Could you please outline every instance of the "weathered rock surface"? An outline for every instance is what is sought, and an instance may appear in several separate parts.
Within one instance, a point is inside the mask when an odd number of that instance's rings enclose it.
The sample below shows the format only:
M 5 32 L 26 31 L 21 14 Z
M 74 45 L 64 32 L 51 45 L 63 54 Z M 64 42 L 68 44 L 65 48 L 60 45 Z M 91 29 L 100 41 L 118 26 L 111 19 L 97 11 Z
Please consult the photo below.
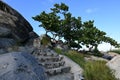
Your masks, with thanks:
M 118 56 L 120 54 L 113 52 L 108 52 L 108 55 L 112 57 Z
M 74 80 L 74 77 L 72 73 L 62 73 L 64 74 L 60 74 L 53 76 L 50 77 L 49 80 Z M 80 80 L 80 79 L 79 78 L 79 80 Z
M 119 55 L 117 56 L 116 56 L 110 61 L 106 64 L 112 71 L 113 69 L 113 72 L 116 78 L 118 78 L 120 80 L 120 55 Z
M 28 23 L 24 17 L 15 10 L 8 5 L 3 2 L 0 0 L 0 48 L 2 48 L 14 45 L 17 43 L 23 43 L 21 44 L 28 42 L 30 39 L 38 37 L 38 36 L 33 30 L 32 26 Z
M 46 73 L 45 75 L 44 71 L 43 67 L 39 66 L 37 62 L 34 57 L 27 53 L 16 52 L 12 52 L 14 53 L 11 53 L 0 55 L 0 80 L 47 80 Z
M 16 41 L 14 39 L 6 38 L 0 38 L 0 48 L 10 47 L 11 45 L 15 45 Z

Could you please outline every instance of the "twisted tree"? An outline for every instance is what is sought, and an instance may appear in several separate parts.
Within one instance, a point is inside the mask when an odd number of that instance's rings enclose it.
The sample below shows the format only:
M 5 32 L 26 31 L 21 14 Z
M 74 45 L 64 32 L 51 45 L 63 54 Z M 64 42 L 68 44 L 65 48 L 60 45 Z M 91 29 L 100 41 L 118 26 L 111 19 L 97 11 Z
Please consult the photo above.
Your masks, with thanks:
M 56 36 L 58 36 L 60 40 L 61 37 L 65 39 L 64 40 L 68 43 L 69 47 L 77 48 L 77 50 L 83 47 L 81 46 L 83 45 L 89 48 L 90 52 L 92 48 L 97 49 L 97 47 L 100 43 L 105 42 L 109 43 L 114 46 L 117 47 L 120 45 L 113 39 L 109 37 L 107 37 L 105 32 L 101 31 L 97 28 L 94 25 L 94 21 L 88 20 L 90 21 L 82 22 L 81 17 L 75 18 L 77 17 L 73 17 L 71 13 L 69 11 L 69 7 L 63 3 L 59 4 L 55 4 L 53 8 L 51 8 L 51 12 L 50 13 L 46 13 L 45 11 L 42 12 L 38 15 L 34 17 L 32 17 L 35 21 L 39 21 L 41 23 L 40 26 L 44 28 L 46 31 L 46 35 L 48 31 L 49 32 L 54 35 L 55 35 L 54 40 Z

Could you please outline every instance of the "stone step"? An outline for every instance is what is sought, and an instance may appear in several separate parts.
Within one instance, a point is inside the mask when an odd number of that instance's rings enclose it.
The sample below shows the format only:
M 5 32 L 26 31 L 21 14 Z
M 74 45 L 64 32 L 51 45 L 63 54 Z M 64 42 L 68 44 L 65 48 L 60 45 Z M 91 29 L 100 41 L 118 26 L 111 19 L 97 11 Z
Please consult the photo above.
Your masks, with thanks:
M 63 67 L 49 69 L 46 69 L 46 72 L 47 74 L 52 76 L 53 75 L 59 74 L 62 73 L 68 73 L 70 71 L 71 67 L 67 66 L 61 66 Z
M 33 55 L 36 56 L 60 56 L 57 54 L 53 51 L 44 51 L 40 49 L 38 49 L 34 51 Z
M 54 75 L 62 73 L 66 73 L 70 71 L 71 67 L 67 66 L 65 66 L 65 61 L 63 61 L 64 57 L 63 56 L 58 54 L 53 51 L 48 49 L 49 50 L 42 50 L 38 49 L 37 51 L 33 53 L 33 54 L 38 61 L 40 66 L 41 64 L 45 69 L 47 74 L 50 75 Z
M 43 66 L 47 69 L 57 68 L 63 66 L 64 66 L 65 62 L 66 61 L 60 61 L 58 62 L 49 62 L 41 63 L 39 64 Z
M 45 56 L 54 57 L 58 57 L 60 55 L 56 54 L 52 54 L 44 53 L 39 53 L 41 54 L 36 54 L 36 56 L 40 56 L 45 57 Z
M 42 57 L 47 56 L 54 57 L 52 56 L 56 57 L 60 55 L 57 54 L 54 54 L 50 53 L 52 54 L 44 53 L 35 53 L 32 55 L 37 56 L 44 56 Z
M 63 60 L 64 57 L 58 57 L 60 56 L 55 57 L 51 57 L 47 56 L 43 57 L 44 56 L 37 56 L 36 59 L 40 61 L 38 62 L 46 62 L 50 61 L 53 62 L 57 62 Z

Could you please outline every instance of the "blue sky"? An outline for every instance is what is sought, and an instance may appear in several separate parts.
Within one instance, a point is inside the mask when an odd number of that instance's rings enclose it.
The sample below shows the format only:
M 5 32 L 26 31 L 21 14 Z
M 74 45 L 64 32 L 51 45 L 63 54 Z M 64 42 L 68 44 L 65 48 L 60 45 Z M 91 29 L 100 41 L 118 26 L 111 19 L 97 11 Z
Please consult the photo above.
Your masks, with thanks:
M 70 11 L 73 15 L 74 16 L 78 17 L 79 15 L 82 19 L 82 21 L 93 20 L 94 20 L 95 25 L 97 28 L 106 32 L 108 36 L 112 37 L 114 39 L 120 43 L 120 36 L 119 38 L 120 30 L 120 8 L 120 0 L 22 0 L 4 0 L 4 2 L 5 2 L 22 14 L 28 21 L 32 26 L 35 32 L 39 35 L 44 33 L 44 30 L 38 27 L 39 23 L 33 20 L 31 17 L 39 14 L 43 11 L 45 11 L 49 12 L 49 9 L 53 7 L 53 4 L 57 3 L 61 3 L 62 2 L 68 5 Z

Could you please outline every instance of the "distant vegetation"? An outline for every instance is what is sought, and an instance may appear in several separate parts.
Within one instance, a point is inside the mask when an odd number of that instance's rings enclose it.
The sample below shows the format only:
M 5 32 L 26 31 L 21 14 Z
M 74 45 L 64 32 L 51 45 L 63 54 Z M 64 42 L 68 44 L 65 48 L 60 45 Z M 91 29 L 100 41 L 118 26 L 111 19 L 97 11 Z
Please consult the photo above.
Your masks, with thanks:
M 110 50 L 110 52 L 114 52 L 120 54 L 120 49 L 113 49 L 115 50 Z
M 100 30 L 95 26 L 94 25 L 94 21 L 90 20 L 85 22 L 82 22 L 81 17 L 77 17 L 77 18 L 73 16 L 72 15 L 69 11 L 69 7 L 66 4 L 62 3 L 60 4 L 55 4 L 53 8 L 51 8 L 51 12 L 50 13 L 46 13 L 45 11 L 42 12 L 38 15 L 34 17 L 31 17 L 36 21 L 37 21 L 41 23 L 39 26 L 44 28 L 46 31 L 46 35 L 49 31 L 53 36 L 52 39 L 56 40 L 56 37 L 60 38 L 57 40 L 60 40 L 62 38 L 65 40 L 70 48 L 76 48 L 76 50 L 79 50 L 83 45 L 87 47 L 89 50 L 90 51 L 98 51 L 97 48 L 100 43 L 104 42 L 109 43 L 114 46 L 117 47 L 120 45 L 113 39 L 107 36 L 106 37 L 106 33 Z

